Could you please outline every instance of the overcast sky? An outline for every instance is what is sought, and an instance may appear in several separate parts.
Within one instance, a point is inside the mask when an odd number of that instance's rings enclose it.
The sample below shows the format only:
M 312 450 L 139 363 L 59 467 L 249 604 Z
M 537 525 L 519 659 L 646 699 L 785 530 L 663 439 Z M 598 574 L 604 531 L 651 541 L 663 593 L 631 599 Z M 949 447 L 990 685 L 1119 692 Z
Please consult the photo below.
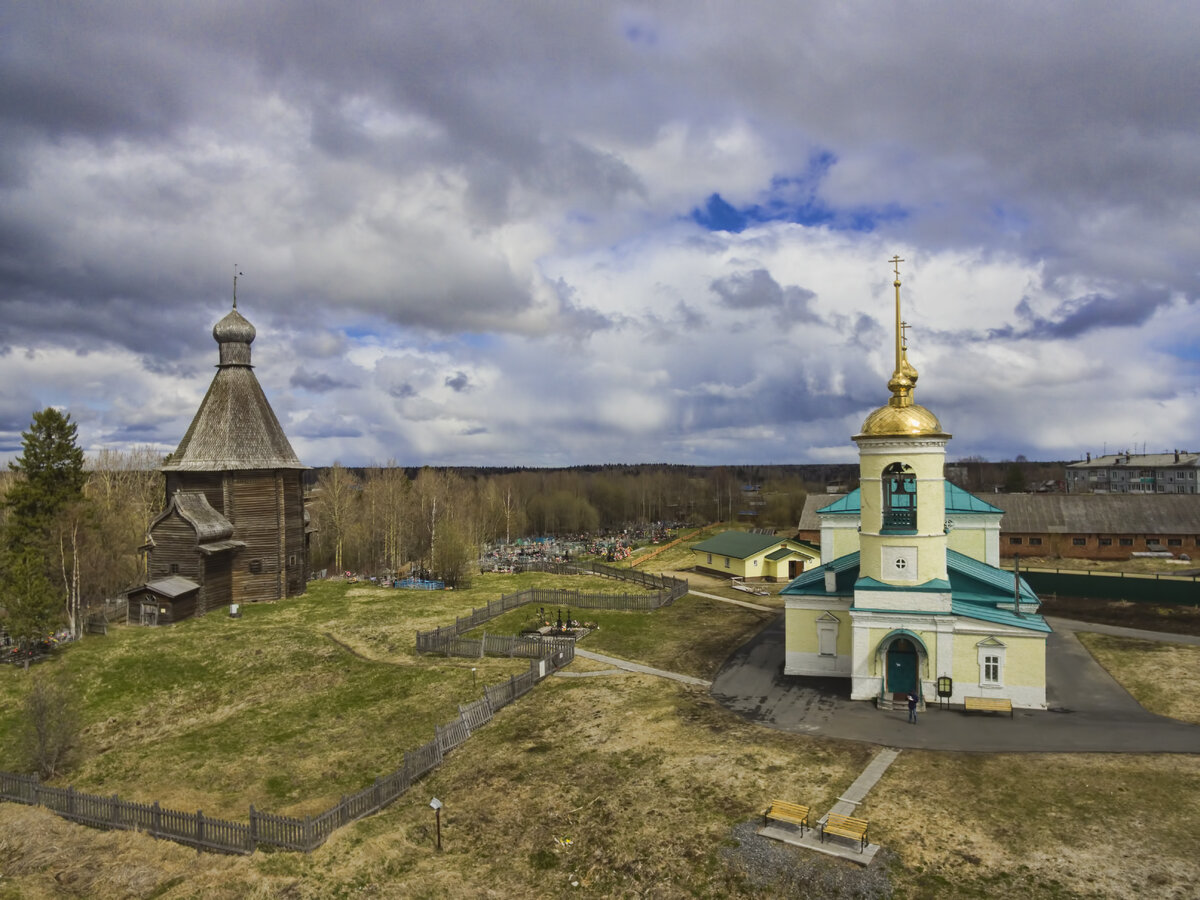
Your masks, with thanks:
M 0 455 L 12 458 L 34 410 L 53 404 L 70 412 L 86 449 L 177 446 L 208 385 L 218 356 L 210 328 L 229 309 L 236 263 L 239 309 L 256 327 L 255 372 L 305 464 L 559 465 L 612 462 L 795 463 L 855 460 L 851 436 L 886 397 L 893 358 L 892 256 L 899 253 L 911 360 L 921 375 L 916 395 L 953 435 L 949 458 L 1081 458 L 1085 451 L 1199 449 L 1200 107 L 1200 5 L 1179 3 L 810 3 L 341 2 L 8 3 L 0 8 Z

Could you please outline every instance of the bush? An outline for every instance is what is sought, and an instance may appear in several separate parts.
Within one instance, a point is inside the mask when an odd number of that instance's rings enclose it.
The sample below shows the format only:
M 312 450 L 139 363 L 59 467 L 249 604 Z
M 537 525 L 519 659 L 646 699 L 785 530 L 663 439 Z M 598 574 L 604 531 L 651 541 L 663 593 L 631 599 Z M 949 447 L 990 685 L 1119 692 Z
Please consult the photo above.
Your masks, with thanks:
M 21 747 L 26 764 L 44 779 L 51 779 L 67 770 L 71 762 L 79 740 L 80 728 L 75 699 L 64 680 L 43 673 L 33 676 L 29 692 L 23 703 Z

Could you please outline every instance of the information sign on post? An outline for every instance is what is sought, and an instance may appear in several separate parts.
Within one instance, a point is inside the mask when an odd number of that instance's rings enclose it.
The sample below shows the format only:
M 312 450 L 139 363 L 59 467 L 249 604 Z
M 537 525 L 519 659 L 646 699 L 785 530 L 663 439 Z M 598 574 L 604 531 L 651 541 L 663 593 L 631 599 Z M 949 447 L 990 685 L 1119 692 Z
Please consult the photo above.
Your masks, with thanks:
M 434 797 L 430 802 L 430 807 L 435 810 L 436 828 L 436 832 L 437 850 L 441 851 L 442 847 L 440 824 L 440 811 L 444 804 L 438 798 Z

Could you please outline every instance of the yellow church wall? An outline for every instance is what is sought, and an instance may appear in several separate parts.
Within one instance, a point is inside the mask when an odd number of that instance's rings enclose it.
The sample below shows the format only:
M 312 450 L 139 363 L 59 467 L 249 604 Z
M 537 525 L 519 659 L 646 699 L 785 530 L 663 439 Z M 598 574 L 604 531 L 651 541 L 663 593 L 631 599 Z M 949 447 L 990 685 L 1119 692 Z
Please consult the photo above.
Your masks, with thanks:
M 1006 646 L 1004 680 L 1006 685 L 1036 686 L 1045 684 L 1045 652 L 1046 642 L 1038 636 L 1025 639 L 1007 639 L 1003 641 Z
M 998 635 L 997 639 L 1004 645 L 1004 661 L 1002 679 L 1003 687 L 1022 686 L 1036 687 L 1045 685 L 1045 656 L 1046 642 L 1041 636 L 1017 637 L 1010 635 Z M 957 634 L 954 639 L 953 668 L 951 674 L 956 682 L 977 684 L 980 680 L 979 643 L 987 637 L 981 634 Z
M 853 645 L 853 631 L 848 612 L 841 610 L 832 610 L 788 609 L 785 616 L 785 645 L 788 652 L 807 653 L 819 653 L 819 639 L 817 629 L 817 620 L 828 613 L 837 618 L 839 624 L 836 645 L 836 653 L 840 656 L 850 656 Z
M 978 560 L 986 560 L 986 532 L 981 529 L 952 529 L 948 535 L 947 544 L 949 548 Z

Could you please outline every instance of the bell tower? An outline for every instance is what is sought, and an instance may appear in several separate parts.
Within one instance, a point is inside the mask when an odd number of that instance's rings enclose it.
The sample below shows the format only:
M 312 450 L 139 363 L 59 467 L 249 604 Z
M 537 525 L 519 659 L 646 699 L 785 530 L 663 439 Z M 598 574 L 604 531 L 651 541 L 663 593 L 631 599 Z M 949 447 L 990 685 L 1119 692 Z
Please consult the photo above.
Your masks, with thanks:
M 918 374 L 907 358 L 907 325 L 901 317 L 899 264 L 904 261 L 897 256 L 890 260 L 894 267 L 895 311 L 895 369 L 887 385 L 892 394 L 887 404 L 870 413 L 854 440 L 859 447 L 861 499 L 860 576 L 892 587 L 914 586 L 947 579 L 946 547 L 944 472 L 946 442 L 952 437 L 944 431 L 935 415 L 912 400 Z

